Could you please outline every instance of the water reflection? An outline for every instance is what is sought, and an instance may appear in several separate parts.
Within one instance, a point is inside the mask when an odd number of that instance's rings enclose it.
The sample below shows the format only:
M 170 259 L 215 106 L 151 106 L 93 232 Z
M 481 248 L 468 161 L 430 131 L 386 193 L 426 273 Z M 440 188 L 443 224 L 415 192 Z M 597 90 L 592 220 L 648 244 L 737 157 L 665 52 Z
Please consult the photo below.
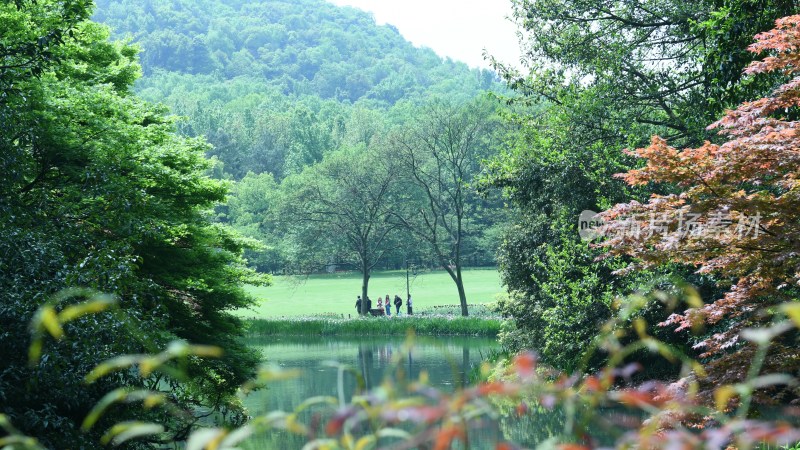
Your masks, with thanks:
M 421 339 L 411 348 L 405 347 L 402 339 L 365 338 L 359 339 L 288 338 L 250 341 L 251 346 L 260 350 L 266 361 L 288 369 L 300 369 L 305 373 L 302 377 L 274 384 L 267 389 L 255 392 L 243 400 L 253 416 L 276 410 L 291 411 L 305 399 L 322 395 L 339 397 L 337 368 L 322 366 L 323 361 L 335 360 L 351 368 L 344 379 L 342 394 L 348 402 L 357 391 L 357 381 L 362 379 L 364 388 L 371 389 L 378 387 L 389 373 L 397 381 L 418 379 L 424 371 L 428 374 L 429 384 L 445 391 L 450 391 L 468 382 L 469 373 L 496 344 L 492 339 Z M 521 416 L 517 414 L 518 402 L 500 400 L 493 405 L 497 411 L 496 419 L 484 421 L 480 424 L 470 424 L 468 449 L 492 449 L 499 441 L 511 441 L 528 448 L 534 448 L 560 435 L 568 421 L 564 409 L 558 407 L 550 409 L 534 403 L 528 403 L 528 412 Z M 643 418 L 640 413 L 619 407 L 603 407 L 590 418 L 578 415 L 576 425 L 593 439 L 594 445 L 609 446 L 626 430 Z M 304 438 L 281 432 L 270 432 L 251 439 L 243 448 L 250 449 L 301 449 L 305 442 Z M 756 412 L 764 418 L 788 418 L 771 409 L 761 409 Z M 307 424 L 318 411 L 305 411 L 300 420 Z M 322 425 L 330 413 L 330 408 L 316 419 Z M 377 448 L 385 448 L 383 440 Z M 463 445 L 453 448 L 468 448 Z
M 328 367 L 323 364 L 327 361 L 336 361 L 349 367 L 353 370 L 344 374 L 344 399 L 348 402 L 357 391 L 358 378 L 362 378 L 365 389 L 373 389 L 381 384 L 388 374 L 396 381 L 417 380 L 425 371 L 429 384 L 444 391 L 450 391 L 468 383 L 470 369 L 478 365 L 490 350 L 497 347 L 496 340 L 480 338 L 417 338 L 412 348 L 407 346 L 403 338 L 368 337 L 344 339 L 340 338 L 273 337 L 266 339 L 252 340 L 247 343 L 262 353 L 265 362 L 277 365 L 285 369 L 299 369 L 304 374 L 298 378 L 279 382 L 266 389 L 253 392 L 244 399 L 244 404 L 253 416 L 276 410 L 291 411 L 305 399 L 321 395 L 338 397 L 338 370 L 334 367 Z M 258 437 L 248 448 L 281 449 L 301 448 L 302 440 L 281 433 Z M 469 448 L 493 448 L 493 443 L 499 440 L 497 423 L 491 423 Z

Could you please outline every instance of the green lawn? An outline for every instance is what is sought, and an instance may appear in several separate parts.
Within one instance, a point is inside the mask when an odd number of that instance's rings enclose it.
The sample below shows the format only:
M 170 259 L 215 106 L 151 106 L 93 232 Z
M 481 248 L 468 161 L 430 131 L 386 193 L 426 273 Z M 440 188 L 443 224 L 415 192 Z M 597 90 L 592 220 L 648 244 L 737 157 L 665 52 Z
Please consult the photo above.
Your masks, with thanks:
M 239 316 L 263 318 L 287 316 L 297 316 L 324 313 L 355 314 L 355 301 L 361 290 L 361 275 L 359 273 L 315 275 L 307 277 L 275 276 L 271 287 L 248 287 L 248 291 L 259 300 L 259 304 L 252 309 L 236 311 Z M 458 296 L 455 285 L 447 273 L 443 271 L 422 272 L 410 278 L 411 290 L 415 310 L 436 305 L 458 305 Z M 491 269 L 468 269 L 463 272 L 468 304 L 493 302 L 501 289 L 498 271 Z M 405 300 L 406 284 L 405 271 L 374 272 L 370 280 L 369 291 L 375 307 L 379 295 L 385 298 L 388 293 L 392 299 L 396 293 Z

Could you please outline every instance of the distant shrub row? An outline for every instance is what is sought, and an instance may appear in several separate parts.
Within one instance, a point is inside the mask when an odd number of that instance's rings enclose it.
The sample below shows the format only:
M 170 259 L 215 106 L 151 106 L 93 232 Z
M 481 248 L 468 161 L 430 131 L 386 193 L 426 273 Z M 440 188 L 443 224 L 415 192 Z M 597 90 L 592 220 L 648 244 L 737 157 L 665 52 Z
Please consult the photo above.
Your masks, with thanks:
M 411 330 L 418 335 L 447 335 L 497 337 L 503 321 L 499 319 L 488 319 L 476 317 L 462 317 L 458 316 L 448 317 L 391 317 L 343 319 L 321 318 L 312 316 L 278 319 L 252 319 L 247 321 L 247 334 L 251 336 L 288 335 L 405 335 Z

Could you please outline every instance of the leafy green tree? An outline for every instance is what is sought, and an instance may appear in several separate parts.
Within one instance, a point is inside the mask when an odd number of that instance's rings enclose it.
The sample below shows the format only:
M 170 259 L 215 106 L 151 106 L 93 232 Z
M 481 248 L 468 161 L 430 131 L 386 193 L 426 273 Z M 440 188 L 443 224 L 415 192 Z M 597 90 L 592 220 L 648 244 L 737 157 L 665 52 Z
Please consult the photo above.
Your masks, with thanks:
M 371 271 L 393 247 L 398 226 L 389 220 L 396 206 L 394 162 L 380 154 L 377 150 L 366 150 L 362 148 L 343 149 L 330 153 L 317 165 L 311 166 L 299 174 L 285 179 L 281 187 L 285 195 L 279 215 L 285 218 L 283 224 L 287 230 L 287 237 L 295 251 L 291 257 L 301 270 L 308 272 L 330 266 L 348 265 L 362 272 L 362 299 L 367 299 Z M 366 302 L 362 302 L 362 314 L 367 314 Z
M 565 94 L 585 86 L 598 91 L 594 101 L 611 107 L 604 114 L 602 109 L 595 109 L 597 115 L 576 111 L 573 120 L 588 130 L 582 140 L 605 135 L 627 134 L 628 124 L 652 125 L 663 129 L 666 136 L 683 144 L 699 143 L 711 135 L 705 131 L 705 124 L 715 119 L 725 108 L 735 105 L 748 90 L 738 85 L 742 70 L 753 58 L 743 50 L 755 33 L 769 29 L 774 20 L 795 11 L 796 3 L 792 0 L 747 0 L 743 1 L 709 0 L 686 2 L 671 0 L 651 0 L 643 2 L 613 1 L 519 0 L 514 2 L 514 16 L 525 32 L 527 59 L 532 74 L 523 78 L 510 69 L 503 72 L 514 88 L 561 103 Z
M 249 265 L 260 272 L 277 272 L 285 267 L 284 248 L 284 240 L 279 226 L 281 222 L 277 216 L 280 194 L 280 186 L 270 173 L 255 174 L 250 173 L 234 185 L 226 206 L 226 214 L 225 218 L 235 230 L 243 235 L 259 241 L 262 245 L 256 248 L 250 249 L 245 252 Z
M 524 33 L 529 73 L 524 75 L 498 65 L 498 69 L 518 94 L 508 112 L 509 124 L 519 130 L 506 138 L 507 150 L 492 162 L 487 180 L 503 190 L 516 211 L 516 218 L 505 238 L 498 258 L 504 283 L 513 294 L 501 307 L 517 326 L 504 336 L 504 343 L 514 348 L 531 347 L 543 352 L 543 359 L 562 368 L 577 368 L 580 356 L 557 352 L 592 337 L 610 313 L 610 299 L 617 295 L 659 284 L 662 274 L 642 274 L 625 280 L 612 275 L 621 262 L 610 258 L 592 262 L 604 252 L 581 243 L 576 225 L 579 214 L 585 210 L 600 211 L 625 200 L 646 198 L 653 189 L 670 190 L 669 186 L 626 186 L 612 176 L 637 164 L 620 149 L 645 146 L 652 134 L 662 134 L 681 146 L 713 138 L 704 126 L 749 91 L 764 89 L 768 82 L 740 82 L 741 70 L 752 58 L 743 54 L 742 32 L 766 30 L 772 21 L 795 3 L 777 0 L 735 2 L 654 0 L 645 2 L 561 1 L 520 0 L 514 3 L 514 14 Z M 706 296 L 715 291 L 713 278 L 693 275 L 691 268 L 675 264 L 664 271 L 691 279 Z M 577 327 L 563 322 L 571 316 L 586 319 Z M 674 337 L 677 345 L 686 345 L 686 336 Z M 544 330 L 564 330 L 547 336 Z M 590 274 L 581 268 L 591 266 Z
M 90 15 L 90 1 L 40 0 L 0 3 L 0 51 L 4 52 L 0 85 L 0 163 L 4 181 L 0 186 L 0 290 L 0 320 L 5 324 L 0 336 L 0 390 L 5 412 L 18 427 L 54 448 L 93 448 L 103 427 L 84 435 L 78 425 L 103 392 L 117 387 L 146 388 L 163 391 L 187 412 L 202 407 L 235 421 L 243 419 L 234 389 L 251 375 L 259 357 L 236 340 L 242 323 L 228 312 L 251 303 L 239 284 L 260 281 L 241 265 L 242 241 L 225 228 L 210 223 L 210 207 L 225 199 L 226 185 L 205 175 L 211 164 L 204 156 L 209 146 L 202 140 L 179 137 L 165 109 L 144 103 L 132 95 L 132 85 L 140 72 L 134 47 L 109 41 L 109 30 L 85 19 Z M 29 334 L 26 326 L 37 307 L 50 300 L 62 310 L 73 298 L 55 295 L 69 287 L 83 287 L 115 295 L 120 313 L 76 320 L 68 340 L 48 344 L 47 356 L 31 367 L 26 358 Z M 175 338 L 223 347 L 226 356 L 216 361 L 186 360 L 187 378 L 178 378 L 165 371 L 139 381 L 125 372 L 88 387 L 82 379 L 91 367 L 114 354 L 153 352 Z M 167 421 L 168 433 L 180 440 L 199 419 L 190 414 Z M 121 419 L 147 419 L 161 414 L 122 407 L 105 425 Z
M 415 119 L 415 123 L 394 137 L 393 146 L 404 174 L 404 181 L 409 188 L 413 206 L 394 212 L 394 218 L 415 236 L 429 245 L 439 264 L 449 274 L 456 286 L 463 316 L 469 315 L 462 271 L 468 220 L 474 213 L 476 192 L 472 184 L 480 170 L 480 160 L 490 153 L 492 126 L 491 115 L 492 111 L 485 103 L 475 102 L 460 107 L 442 102 L 429 104 L 425 113 Z

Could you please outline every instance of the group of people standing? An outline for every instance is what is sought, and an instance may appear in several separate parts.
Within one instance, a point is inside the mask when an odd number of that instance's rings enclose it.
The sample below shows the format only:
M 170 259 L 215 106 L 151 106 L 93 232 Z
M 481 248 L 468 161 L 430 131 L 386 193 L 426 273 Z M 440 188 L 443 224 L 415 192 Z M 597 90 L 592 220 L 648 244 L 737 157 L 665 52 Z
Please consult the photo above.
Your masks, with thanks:
M 385 315 L 390 316 L 391 314 L 391 308 L 390 297 L 387 293 L 385 300 L 378 296 L 377 309 L 381 310 L 385 310 Z M 395 295 L 393 303 L 396 309 L 396 314 L 399 315 L 403 301 L 399 295 Z M 412 301 L 411 295 L 409 294 L 406 302 L 407 314 L 411 315 L 413 314 Z M 362 301 L 361 296 L 358 296 L 355 306 L 358 313 L 361 313 Z M 372 301 L 368 296 L 366 299 L 366 310 L 372 312 Z

